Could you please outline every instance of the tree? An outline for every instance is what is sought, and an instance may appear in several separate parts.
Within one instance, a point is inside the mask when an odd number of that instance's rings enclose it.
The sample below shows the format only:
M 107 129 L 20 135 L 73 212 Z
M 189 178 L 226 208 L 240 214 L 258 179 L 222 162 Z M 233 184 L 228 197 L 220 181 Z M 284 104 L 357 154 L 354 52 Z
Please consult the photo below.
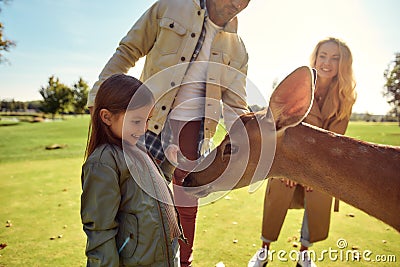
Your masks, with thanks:
M 85 109 L 87 102 L 89 86 L 88 85 L 81 77 L 78 82 L 73 85 L 73 100 L 74 112 L 78 114 L 82 114 L 85 113 Z
M 0 111 L 11 112 L 22 112 L 26 111 L 27 107 L 27 105 L 25 102 L 19 101 L 15 101 L 14 99 L 6 100 L 4 99 L 0 101 Z
M 35 101 L 28 101 L 27 105 L 27 109 L 31 110 L 35 110 L 37 112 L 43 111 L 43 107 L 42 109 L 43 104 L 42 101 L 38 100 L 33 100 Z
M 52 76 L 49 79 L 47 87 L 42 87 L 39 91 L 43 98 L 43 106 L 44 112 L 52 114 L 52 118 L 54 118 L 55 114 L 59 113 L 64 114 L 67 109 L 71 103 L 73 98 L 73 93 L 71 89 L 67 86 L 59 82 L 59 79 Z
M 3 36 L 4 26 L 2 22 L 0 22 L 0 64 L 6 62 L 6 60 L 3 55 L 3 51 L 8 52 L 9 52 L 10 49 L 15 46 L 15 42 L 12 41 L 7 39 Z M 7 4 L 10 1 L 6 0 L 0 0 L 0 5 L 3 3 Z M 1 5 L 0 7 L 0 13 L 1 11 Z
M 400 127 L 400 52 L 397 52 L 393 61 L 389 63 L 388 68 L 384 71 L 384 75 L 386 82 L 384 86 L 384 90 L 383 95 L 388 99 L 387 101 L 393 109 L 388 113 L 396 117 L 397 117 Z

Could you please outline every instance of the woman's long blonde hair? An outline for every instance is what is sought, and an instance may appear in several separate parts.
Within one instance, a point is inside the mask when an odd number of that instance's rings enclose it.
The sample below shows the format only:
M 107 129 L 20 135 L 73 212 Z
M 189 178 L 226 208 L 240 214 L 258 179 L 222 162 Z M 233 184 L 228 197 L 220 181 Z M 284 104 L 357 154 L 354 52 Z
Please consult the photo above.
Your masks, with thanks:
M 349 48 L 345 42 L 337 38 L 331 37 L 322 40 L 317 44 L 312 53 L 310 59 L 310 63 L 311 67 L 315 68 L 316 61 L 320 46 L 328 42 L 332 42 L 337 44 L 339 48 L 339 52 L 340 56 L 339 63 L 338 73 L 333 79 L 329 87 L 329 90 L 335 90 L 338 92 L 334 96 L 333 100 L 334 106 L 338 108 L 332 111 L 327 117 L 328 119 L 334 117 L 339 119 L 343 119 L 351 115 L 352 106 L 355 102 L 356 98 L 356 93 L 355 89 L 356 83 L 353 72 L 352 65 L 353 59 L 352 54 Z

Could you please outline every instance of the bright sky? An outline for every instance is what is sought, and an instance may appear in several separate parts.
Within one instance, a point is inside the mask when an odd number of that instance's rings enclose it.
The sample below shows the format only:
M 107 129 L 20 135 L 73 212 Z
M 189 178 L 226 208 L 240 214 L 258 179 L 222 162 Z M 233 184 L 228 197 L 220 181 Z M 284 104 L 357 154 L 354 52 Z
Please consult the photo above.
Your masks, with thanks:
M 319 40 L 328 36 L 340 37 L 348 44 L 353 53 L 354 61 L 353 65 L 357 82 L 358 98 L 352 112 L 369 112 L 373 114 L 384 114 L 390 109 L 382 95 L 384 81 L 383 73 L 390 61 L 394 59 L 394 52 L 400 52 L 399 15 L 400 1 L 394 0 L 252 0 L 249 5 L 239 16 L 239 32 L 246 45 L 250 58 L 248 76 L 266 98 L 271 94 L 273 80 L 280 80 L 298 66 L 308 65 L 310 53 Z M 92 86 L 104 65 L 115 50 L 119 41 L 139 17 L 155 0 L 123 0 L 111 1 L 67 0 L 60 1 L 48 0 L 12 0 L 9 5 L 3 5 L 0 20 L 5 26 L 5 37 L 16 41 L 17 46 L 5 55 L 11 63 L 0 65 L 0 99 L 31 100 L 41 99 L 39 89 L 47 84 L 48 78 L 54 74 L 63 83 L 70 86 L 82 77 Z M 129 73 L 138 77 L 141 70 L 141 63 Z M 250 104 L 258 103 L 250 95 L 249 100 Z

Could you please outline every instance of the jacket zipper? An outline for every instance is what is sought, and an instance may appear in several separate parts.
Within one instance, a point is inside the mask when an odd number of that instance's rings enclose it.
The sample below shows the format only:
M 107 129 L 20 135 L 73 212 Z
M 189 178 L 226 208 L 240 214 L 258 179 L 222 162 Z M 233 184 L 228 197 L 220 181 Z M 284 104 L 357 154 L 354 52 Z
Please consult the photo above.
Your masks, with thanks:
M 171 260 L 169 256 L 169 248 L 168 244 L 167 235 L 164 224 L 164 220 L 160 205 L 158 201 L 156 201 L 157 203 L 157 205 L 161 221 L 162 221 L 162 227 L 164 235 L 164 239 L 166 247 L 166 250 L 168 262 L 168 266 L 172 266 L 170 264 L 170 260 Z M 153 185 L 154 187 L 154 184 Z

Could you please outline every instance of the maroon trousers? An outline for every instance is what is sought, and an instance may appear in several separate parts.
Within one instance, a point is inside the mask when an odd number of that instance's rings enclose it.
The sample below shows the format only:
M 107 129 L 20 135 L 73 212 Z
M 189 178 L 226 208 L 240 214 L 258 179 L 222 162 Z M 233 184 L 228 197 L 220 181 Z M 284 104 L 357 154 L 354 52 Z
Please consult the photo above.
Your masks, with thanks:
M 175 204 L 176 204 L 184 234 L 187 239 L 187 244 L 179 240 L 180 246 L 180 256 L 181 266 L 184 267 L 191 266 L 193 258 L 193 246 L 195 234 L 195 227 L 198 208 L 198 199 L 190 195 L 186 194 L 181 186 L 183 181 L 187 174 L 187 171 L 179 169 L 179 165 L 174 173 L 173 184 L 174 196 Z M 198 145 L 199 133 L 201 125 L 201 121 L 193 121 L 187 122 L 175 121 L 171 121 L 171 125 L 174 135 L 178 137 L 179 146 L 180 150 L 184 157 L 190 160 L 196 160 L 199 154 L 198 149 Z

